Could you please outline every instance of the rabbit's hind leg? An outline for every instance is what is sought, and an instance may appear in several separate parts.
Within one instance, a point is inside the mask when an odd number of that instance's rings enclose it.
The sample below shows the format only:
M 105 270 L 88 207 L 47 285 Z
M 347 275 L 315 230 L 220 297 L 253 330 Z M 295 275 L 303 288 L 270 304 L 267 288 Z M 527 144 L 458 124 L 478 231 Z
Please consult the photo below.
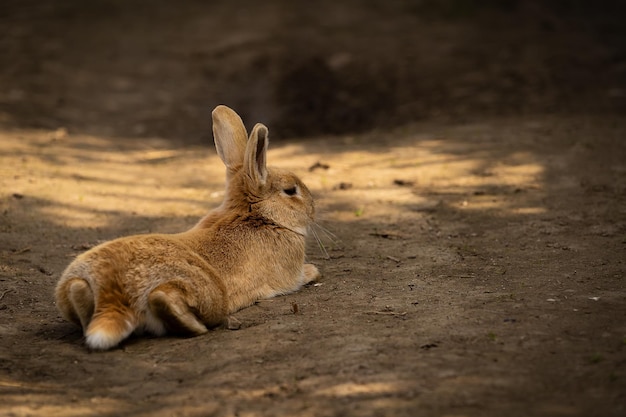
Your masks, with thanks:
M 85 331 L 90 322 L 94 312 L 94 295 L 89 284 L 85 279 L 79 278 L 72 278 L 62 283 L 58 288 L 56 296 L 57 300 L 57 304 L 64 316 L 71 321 L 81 326 Z
M 74 279 L 69 285 L 69 298 L 75 312 L 79 319 L 83 329 L 86 329 L 94 313 L 94 295 L 88 283 L 83 279 Z
M 176 334 L 193 335 L 200 335 L 205 333 L 209 330 L 198 318 L 190 306 L 185 296 L 186 292 L 184 286 L 177 282 L 169 282 L 158 286 L 151 292 L 148 298 L 149 311 L 162 322 L 168 332 Z

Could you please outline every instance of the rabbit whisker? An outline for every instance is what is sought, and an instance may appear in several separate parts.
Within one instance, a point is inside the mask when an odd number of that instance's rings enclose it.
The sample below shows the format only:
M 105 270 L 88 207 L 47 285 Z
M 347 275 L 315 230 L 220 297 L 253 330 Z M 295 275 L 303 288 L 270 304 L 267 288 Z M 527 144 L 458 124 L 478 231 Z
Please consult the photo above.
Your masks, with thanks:
M 316 227 L 318 227 L 327 239 L 331 241 L 331 243 L 335 246 L 341 246 L 340 243 L 341 243 L 341 239 L 339 239 L 337 235 L 336 235 L 320 224 L 318 223 L 314 223 Z
M 318 246 L 321 250 L 323 254 L 325 259 L 330 259 L 330 255 L 328 253 L 324 245 L 319 236 L 313 227 L 310 229 Z

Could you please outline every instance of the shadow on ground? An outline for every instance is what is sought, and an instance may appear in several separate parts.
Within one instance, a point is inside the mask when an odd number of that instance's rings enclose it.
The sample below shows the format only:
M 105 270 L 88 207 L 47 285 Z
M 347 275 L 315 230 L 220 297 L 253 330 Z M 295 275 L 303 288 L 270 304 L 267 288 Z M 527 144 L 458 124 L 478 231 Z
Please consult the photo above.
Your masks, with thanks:
M 267 2 L 181 1 L 173 9 L 169 2 L 102 0 L 87 2 L 10 1 L 3 4 L 1 53 L 5 63 L 0 71 L 0 123 L 21 128 L 66 128 L 73 133 L 126 137 L 163 137 L 178 143 L 202 143 L 208 140 L 209 110 L 221 102 L 237 109 L 250 124 L 260 120 L 274 127 L 276 138 L 297 137 L 368 131 L 378 128 L 393 128 L 422 119 L 458 123 L 481 117 L 544 113 L 583 112 L 597 114 L 624 109 L 626 76 L 624 71 L 626 36 L 622 19 L 624 8 L 621 1 L 604 1 L 601 6 L 580 0 L 558 1 L 483 1 L 461 0 L 431 1 L 321 1 L 310 7 L 280 0 Z

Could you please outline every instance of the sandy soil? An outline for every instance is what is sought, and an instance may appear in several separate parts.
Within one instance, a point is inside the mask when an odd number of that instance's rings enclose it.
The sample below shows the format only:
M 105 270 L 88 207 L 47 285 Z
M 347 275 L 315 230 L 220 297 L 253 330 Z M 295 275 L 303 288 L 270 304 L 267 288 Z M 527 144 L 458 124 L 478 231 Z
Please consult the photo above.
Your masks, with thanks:
M 32 29 L 32 13 L 12 19 L 13 36 L 4 45 L 14 65 L 0 74 L 5 93 L 1 98 L 0 159 L 0 414 L 10 416 L 501 416 L 623 416 L 626 412 L 626 127 L 615 77 L 620 65 L 609 67 L 597 90 L 581 88 L 602 111 L 580 111 L 584 103 L 570 103 L 569 111 L 547 111 L 567 97 L 559 88 L 501 113 L 456 107 L 443 116 L 428 94 L 426 102 L 403 115 L 403 124 L 370 126 L 361 133 L 320 134 L 307 129 L 307 139 L 286 135 L 270 144 L 269 163 L 296 171 L 316 195 L 319 213 L 317 232 L 325 249 L 311 237 L 307 256 L 324 274 L 319 283 L 291 295 L 263 301 L 236 314 L 243 324 L 240 330 L 217 329 L 197 338 L 133 338 L 111 352 L 91 353 L 83 346 L 81 332 L 59 316 L 51 293 L 62 270 L 75 255 L 101 242 L 123 235 L 184 230 L 221 201 L 224 173 L 211 142 L 208 106 L 192 107 L 208 89 L 195 92 L 188 111 L 177 106 L 199 81 L 192 73 L 181 88 L 152 89 L 158 82 L 128 59 L 107 63 L 107 50 L 96 50 L 88 65 L 65 59 L 74 55 L 54 43 L 87 24 L 64 12 Z M 120 11 L 110 20 L 132 22 L 130 50 L 154 51 L 153 68 L 181 76 L 173 42 L 159 49 L 156 41 L 146 46 L 141 28 L 150 18 L 132 19 Z M 234 97 L 248 123 L 268 120 L 270 134 L 309 128 L 280 119 L 278 107 L 267 106 Z M 430 31 L 444 40 L 466 30 L 465 21 L 445 22 Z M 208 19 L 193 1 L 169 17 L 174 21 Z M 50 53 L 30 72 L 30 56 L 21 47 L 39 45 L 33 54 Z M 106 45 L 107 24 L 94 25 L 93 38 Z M 194 48 L 190 33 L 200 38 L 198 26 L 191 25 L 183 39 Z M 239 51 L 230 60 L 243 59 L 249 41 L 243 36 Z M 45 30 L 69 24 L 66 33 L 52 36 Z M 88 92 L 95 101 L 71 101 Z M 608 56 L 608 47 L 594 49 L 596 55 Z M 503 102 L 491 97 L 488 111 Z M 254 10 L 238 19 L 254 19 Z M 78 39 L 78 51 L 90 42 Z M 34 94 L 48 80 L 47 91 Z M 479 89 L 481 80 L 467 84 Z M 132 111 L 147 103 L 140 114 Z

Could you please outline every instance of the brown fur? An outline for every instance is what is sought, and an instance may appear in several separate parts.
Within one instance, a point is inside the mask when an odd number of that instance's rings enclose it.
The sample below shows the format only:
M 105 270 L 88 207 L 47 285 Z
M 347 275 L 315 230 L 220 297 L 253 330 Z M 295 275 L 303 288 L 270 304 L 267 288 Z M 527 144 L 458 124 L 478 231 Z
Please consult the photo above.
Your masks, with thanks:
M 140 235 L 118 239 L 99 246 L 79 256 L 63 273 L 56 290 L 57 305 L 65 318 L 83 327 L 88 347 L 95 349 L 107 349 L 113 347 L 133 332 L 147 331 L 157 335 L 169 333 L 198 335 L 228 320 L 230 314 L 261 299 L 294 291 L 318 277 L 319 273 L 313 265 L 304 264 L 306 228 L 314 218 L 314 205 L 310 192 L 295 175 L 286 171 L 266 167 L 267 127 L 257 123 L 248 140 L 242 122 L 237 114 L 225 106 L 218 106 L 213 113 L 215 143 L 219 155 L 227 167 L 226 195 L 222 205 L 206 215 L 191 231 L 173 235 Z

